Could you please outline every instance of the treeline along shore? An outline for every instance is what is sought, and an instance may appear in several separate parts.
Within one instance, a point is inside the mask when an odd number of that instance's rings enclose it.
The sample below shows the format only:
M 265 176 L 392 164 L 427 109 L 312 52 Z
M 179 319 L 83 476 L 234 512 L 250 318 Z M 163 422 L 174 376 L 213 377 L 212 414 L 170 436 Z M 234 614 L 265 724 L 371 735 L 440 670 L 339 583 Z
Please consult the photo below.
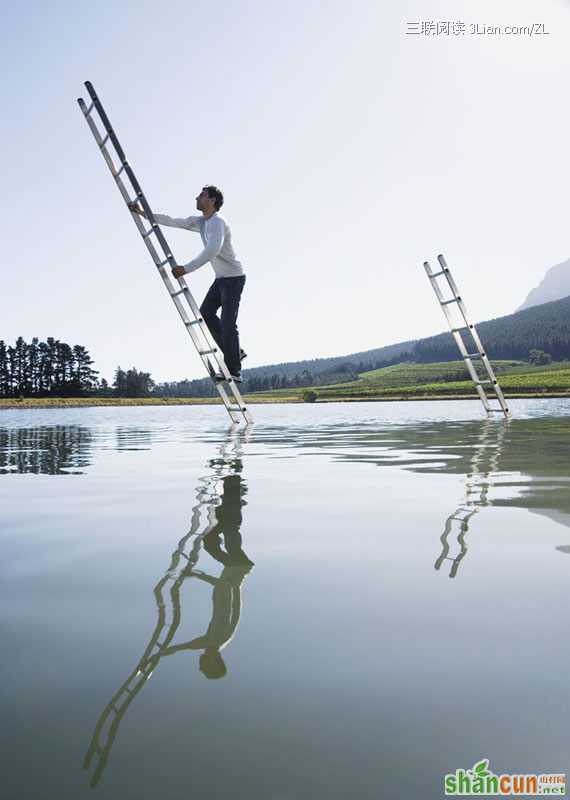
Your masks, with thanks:
M 473 399 L 477 397 L 473 384 L 469 378 L 465 378 L 465 368 L 462 361 L 431 364 L 403 363 L 363 373 L 354 382 L 332 385 L 244 394 L 248 403 L 338 402 Z M 570 362 L 553 362 L 542 364 L 512 361 L 498 361 L 493 363 L 505 395 L 509 398 L 524 397 L 570 397 Z M 82 397 L 24 397 L 0 398 L 0 409 L 56 407 L 162 405 L 202 405 L 220 402 L 218 397 L 170 397 L 153 395 L 136 397 L 104 396 L 91 395 Z
M 464 362 L 459 360 L 456 345 L 450 332 L 426 338 L 406 341 L 349 355 L 267 365 L 244 370 L 241 391 L 249 402 L 315 402 L 454 398 L 477 397 L 475 389 L 467 374 Z M 36 336 L 29 343 L 19 336 L 13 345 L 0 340 L 0 408 L 57 406 L 167 404 L 194 404 L 219 402 L 216 389 L 209 378 L 156 383 L 149 372 L 132 367 L 126 370 L 117 367 L 112 381 L 101 378 L 86 347 L 79 344 L 72 345 L 50 336 L 42 342 Z M 570 296 L 481 323 L 477 327 L 506 395 L 510 397 L 564 397 L 570 395 Z

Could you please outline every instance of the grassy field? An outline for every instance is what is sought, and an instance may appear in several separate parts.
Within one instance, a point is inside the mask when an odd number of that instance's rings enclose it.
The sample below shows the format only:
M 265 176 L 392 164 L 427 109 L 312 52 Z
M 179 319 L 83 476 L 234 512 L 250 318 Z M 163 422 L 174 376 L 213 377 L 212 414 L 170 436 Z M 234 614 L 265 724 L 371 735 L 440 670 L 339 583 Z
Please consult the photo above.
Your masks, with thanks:
M 305 391 L 314 391 L 317 402 L 372 400 L 431 399 L 478 397 L 462 361 L 428 364 L 404 363 L 364 373 L 355 381 L 327 386 L 276 390 L 246 395 L 245 400 L 249 403 L 287 403 L 302 402 Z M 492 363 L 506 397 L 543 396 L 570 396 L 570 362 L 561 362 L 539 367 L 516 361 L 497 361 Z M 217 398 L 87 398 L 46 398 L 0 399 L 0 408 L 31 408 L 99 406 L 178 405 L 202 405 L 222 402 Z
M 463 361 L 427 364 L 406 363 L 362 373 L 356 381 L 319 387 L 307 387 L 317 395 L 317 401 L 383 399 L 454 397 L 477 397 L 476 390 L 468 375 Z M 519 396 L 570 395 L 570 363 L 562 362 L 540 367 L 536 367 L 517 361 L 497 361 L 492 363 L 505 394 L 512 397 Z M 289 395 L 296 391 L 301 399 L 306 389 L 286 389 L 252 395 L 251 399 L 262 397 L 278 399 L 282 393 Z
M 418 364 L 408 363 L 361 374 L 358 380 L 350 384 L 331 386 L 316 390 L 318 395 L 337 396 L 360 394 L 370 395 L 408 394 L 412 395 L 435 394 L 439 395 L 476 394 L 475 389 L 462 361 L 437 364 Z M 510 394 L 509 390 L 516 392 L 570 391 L 570 364 L 558 364 L 547 367 L 534 367 L 516 362 L 500 362 L 492 362 L 503 389 Z
M 14 398 L 0 398 L 0 410 L 18 408 L 23 409 L 46 408 L 65 408 L 103 406 L 107 407 L 114 406 L 154 406 L 177 405 L 200 405 L 221 404 L 220 397 L 204 398 L 109 398 L 93 397 L 71 398 L 63 398 L 49 397 L 47 398 L 25 398 L 21 400 Z M 302 402 L 302 397 L 298 394 L 294 394 L 290 392 L 288 396 L 273 398 L 269 396 L 253 395 L 246 397 L 247 402 L 262 403 L 273 403 Z

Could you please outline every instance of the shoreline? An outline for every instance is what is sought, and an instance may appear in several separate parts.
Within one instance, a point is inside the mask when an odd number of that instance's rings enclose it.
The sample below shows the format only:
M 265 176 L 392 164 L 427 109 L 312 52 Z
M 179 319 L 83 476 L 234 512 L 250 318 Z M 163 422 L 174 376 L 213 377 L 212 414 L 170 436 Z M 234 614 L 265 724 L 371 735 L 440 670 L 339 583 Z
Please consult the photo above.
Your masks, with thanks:
M 29 410 L 45 408 L 116 407 L 189 405 L 190 406 L 213 405 L 223 405 L 218 398 L 26 398 L 22 400 L 10 399 L 0 399 L 0 410 Z M 464 400 L 479 400 L 478 395 L 469 394 L 455 395 L 413 395 L 321 398 L 311 403 L 305 403 L 302 397 L 285 397 L 281 398 L 259 397 L 244 397 L 246 403 L 251 405 L 278 404 L 290 404 L 294 403 L 312 405 L 327 403 L 386 402 Z M 570 391 L 564 392 L 534 392 L 505 394 L 505 399 L 553 399 L 570 398 Z

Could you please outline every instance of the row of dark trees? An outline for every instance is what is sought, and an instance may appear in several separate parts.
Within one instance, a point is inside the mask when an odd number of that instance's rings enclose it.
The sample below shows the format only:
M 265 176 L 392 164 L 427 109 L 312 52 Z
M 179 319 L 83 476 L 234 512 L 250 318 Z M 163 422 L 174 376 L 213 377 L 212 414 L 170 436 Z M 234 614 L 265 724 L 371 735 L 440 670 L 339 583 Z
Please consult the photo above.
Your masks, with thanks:
M 153 391 L 154 383 L 150 374 L 132 368 L 126 371 L 119 366 L 116 371 L 113 385 L 109 386 L 105 379 L 99 380 L 99 372 L 92 367 L 94 363 L 86 347 L 78 344 L 72 346 L 51 336 L 41 342 L 36 336 L 28 344 L 22 337 L 18 337 L 14 345 L 8 345 L 0 339 L 0 397 L 50 397 L 111 396 L 134 397 L 149 396 Z
M 313 371 L 307 368 L 297 372 L 288 374 L 284 371 L 279 370 L 280 364 L 268 368 L 260 367 L 245 371 L 240 389 L 243 393 L 261 392 L 282 389 L 291 389 L 350 382 L 356 380 L 361 372 L 386 367 L 412 358 L 410 353 L 403 353 L 384 359 L 374 359 L 367 362 L 348 361 L 319 370 Z M 168 397 L 208 397 L 216 395 L 216 391 L 209 378 L 167 382 L 156 385 L 153 395 Z
M 240 390 L 245 393 L 266 391 L 270 390 L 313 386 L 315 382 L 315 376 L 306 369 L 302 373 L 298 373 L 290 377 L 276 372 L 261 376 L 251 375 L 244 374 Z M 154 392 L 155 395 L 169 397 L 207 397 L 216 395 L 216 391 L 210 378 L 167 382 L 157 385 Z
M 125 397 L 141 397 L 150 396 L 153 391 L 155 384 L 150 374 L 141 371 L 137 371 L 134 367 L 125 372 L 120 366 L 116 369 L 112 394 L 116 396 Z
M 28 345 L 21 336 L 11 346 L 0 340 L 0 397 L 37 396 L 73 396 L 92 395 L 134 397 L 154 396 L 203 397 L 213 396 L 217 393 L 209 378 L 155 384 L 150 374 L 133 368 L 126 371 L 118 366 L 112 386 L 99 379 L 88 350 L 82 345 L 70 345 L 50 336 L 44 343 L 35 338 Z M 341 357 L 277 364 L 245 370 L 241 389 L 245 392 L 260 392 L 278 389 L 300 388 L 354 381 L 359 373 L 407 361 L 428 363 L 458 360 L 457 347 L 450 332 L 435 336 Z M 570 359 L 570 297 L 534 307 L 500 318 L 480 323 L 477 328 L 493 360 L 518 359 L 540 364 Z M 464 338 L 469 351 L 475 350 L 466 331 Z
M 0 396 L 7 397 L 22 396 L 75 396 L 91 392 L 99 387 L 98 373 L 93 367 L 93 361 L 85 347 L 77 344 L 73 346 L 49 336 L 46 341 L 40 341 L 35 336 L 29 344 L 20 336 L 13 345 L 8 345 L 0 339 Z

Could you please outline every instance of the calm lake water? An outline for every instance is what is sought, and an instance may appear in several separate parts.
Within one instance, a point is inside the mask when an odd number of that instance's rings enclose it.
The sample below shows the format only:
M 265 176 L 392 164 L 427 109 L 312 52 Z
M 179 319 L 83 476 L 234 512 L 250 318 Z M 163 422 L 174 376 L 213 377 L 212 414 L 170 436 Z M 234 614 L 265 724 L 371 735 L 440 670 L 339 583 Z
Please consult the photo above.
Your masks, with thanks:
M 164 798 L 296 800 L 328 798 L 441 798 L 444 774 L 488 757 L 493 772 L 569 772 L 570 401 L 512 401 L 513 419 L 486 421 L 479 402 L 425 402 L 274 406 L 252 406 L 256 421 L 250 432 L 230 431 L 221 407 L 107 408 L 0 412 L 0 438 L 2 682 L 2 797 L 29 800 Z

